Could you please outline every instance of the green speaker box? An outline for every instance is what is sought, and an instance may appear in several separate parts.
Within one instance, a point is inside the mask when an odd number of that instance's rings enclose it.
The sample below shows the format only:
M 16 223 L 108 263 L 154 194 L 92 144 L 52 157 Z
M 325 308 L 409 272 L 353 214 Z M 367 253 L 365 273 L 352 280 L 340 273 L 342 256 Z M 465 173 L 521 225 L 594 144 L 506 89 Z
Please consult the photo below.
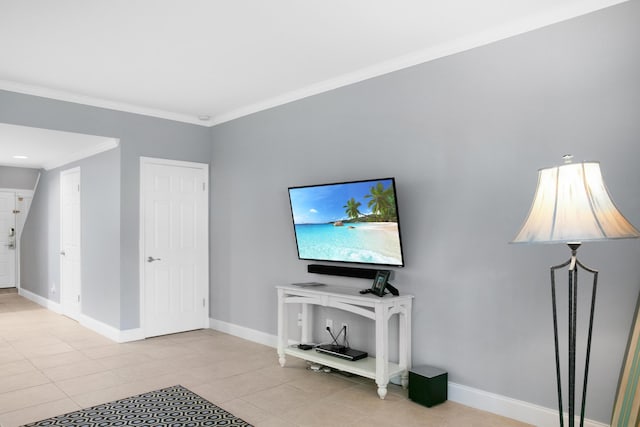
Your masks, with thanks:
M 448 376 L 447 372 L 438 368 L 424 365 L 412 368 L 409 372 L 408 398 L 415 402 L 428 407 L 434 406 L 447 400 Z

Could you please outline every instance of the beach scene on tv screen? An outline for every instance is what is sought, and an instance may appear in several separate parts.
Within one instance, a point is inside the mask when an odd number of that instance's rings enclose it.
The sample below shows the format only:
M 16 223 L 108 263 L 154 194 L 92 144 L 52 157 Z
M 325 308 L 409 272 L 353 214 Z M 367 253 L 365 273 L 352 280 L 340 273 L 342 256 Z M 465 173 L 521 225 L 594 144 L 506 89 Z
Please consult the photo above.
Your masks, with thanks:
M 292 210 L 299 255 L 300 259 L 335 261 L 392 265 L 403 265 L 399 231 L 396 198 L 392 179 L 368 181 L 295 188 L 289 189 Z

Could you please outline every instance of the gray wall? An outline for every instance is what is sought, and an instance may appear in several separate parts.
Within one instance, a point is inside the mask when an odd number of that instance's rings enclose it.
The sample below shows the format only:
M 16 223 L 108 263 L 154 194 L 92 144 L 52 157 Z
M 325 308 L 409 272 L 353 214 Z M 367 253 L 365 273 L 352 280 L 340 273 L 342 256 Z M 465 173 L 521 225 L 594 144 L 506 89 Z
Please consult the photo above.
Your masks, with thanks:
M 38 169 L 6 166 L 0 166 L 0 188 L 21 189 L 33 190 L 36 183 L 39 171 Z
M 139 231 L 139 156 L 146 156 L 189 161 L 206 162 L 211 156 L 210 128 L 133 114 L 4 91 L 0 91 L 0 122 L 11 124 L 118 138 L 120 139 L 119 157 L 119 184 L 115 176 L 113 182 L 103 184 L 110 198 L 116 190 L 111 186 L 119 185 L 119 232 L 114 222 L 110 222 L 111 231 L 119 234 L 119 253 L 114 254 L 117 258 L 102 262 L 98 254 L 93 258 L 83 260 L 83 268 L 97 269 L 92 277 L 103 277 L 103 280 L 83 282 L 83 294 L 87 297 L 106 292 L 107 296 L 101 301 L 92 298 L 92 302 L 85 301 L 97 320 L 102 321 L 121 330 L 139 327 L 138 243 Z M 39 273 L 33 278 L 39 281 L 32 285 L 41 296 L 49 297 L 44 284 L 59 280 L 57 269 L 58 253 L 57 242 L 49 242 L 48 254 L 41 253 L 33 267 Z M 49 230 L 43 229 L 45 222 L 42 218 L 37 228 L 39 233 L 48 233 L 48 237 L 33 231 L 23 237 L 23 244 L 29 245 L 24 238 L 31 238 L 31 250 L 42 252 L 42 242 L 59 233 L 55 219 L 49 219 Z M 33 209 L 43 208 L 43 200 L 50 200 L 47 214 L 41 211 L 34 215 L 59 215 L 54 207 L 58 183 L 52 176 L 42 191 L 48 192 L 37 195 Z M 97 230 L 86 230 L 88 240 L 95 236 L 98 243 L 107 240 L 110 251 L 116 237 L 106 237 Z M 98 159 L 89 168 L 112 171 L 112 159 L 105 161 Z M 119 277 L 116 281 L 117 290 L 104 291 L 103 286 L 111 286 L 115 272 L 114 265 L 119 265 Z M 96 207 L 86 207 L 88 214 L 102 217 L 107 214 Z M 100 220 L 95 220 L 95 227 L 104 227 Z M 96 194 L 89 197 L 100 197 Z
M 548 267 L 565 261 L 570 253 L 563 245 L 513 246 L 508 244 L 520 227 L 532 202 L 537 169 L 561 163 L 561 155 L 572 152 L 578 160 L 599 160 L 613 198 L 632 223 L 640 226 L 639 168 L 640 146 L 640 2 L 633 1 L 550 27 L 232 121 L 213 127 L 211 245 L 211 317 L 275 335 L 276 331 L 276 284 L 316 280 L 368 288 L 368 281 L 307 275 L 305 262 L 297 259 L 286 187 L 395 175 L 407 267 L 395 270 L 394 284 L 404 293 L 415 294 L 413 317 L 413 364 L 431 364 L 449 370 L 450 381 L 552 408 L 557 407 Z M 609 422 L 621 363 L 640 285 L 640 242 L 633 240 L 587 244 L 579 251 L 582 262 L 601 270 L 586 417 Z M 366 347 L 373 336 L 369 322 L 349 318 L 352 344 Z M 335 317 L 340 313 L 324 312 L 321 316 Z
M 120 149 L 118 148 L 48 171 L 43 171 L 22 238 L 21 287 L 56 302 L 60 302 L 60 260 L 58 255 L 60 248 L 60 172 L 80 166 L 81 180 L 81 235 L 82 257 L 81 261 L 82 313 L 115 327 L 119 327 L 120 319 Z
M 55 230 L 59 230 L 59 199 L 58 182 L 55 180 L 56 176 L 48 176 L 45 171 L 38 184 L 38 189 L 34 194 L 29 212 L 24 227 L 21 238 L 21 255 L 20 276 L 21 288 L 25 289 L 36 294 L 59 303 L 59 299 L 55 293 L 50 292 L 51 287 L 58 289 L 59 275 L 54 273 L 60 269 L 53 263 L 58 260 L 59 240 L 54 239 L 56 235 Z

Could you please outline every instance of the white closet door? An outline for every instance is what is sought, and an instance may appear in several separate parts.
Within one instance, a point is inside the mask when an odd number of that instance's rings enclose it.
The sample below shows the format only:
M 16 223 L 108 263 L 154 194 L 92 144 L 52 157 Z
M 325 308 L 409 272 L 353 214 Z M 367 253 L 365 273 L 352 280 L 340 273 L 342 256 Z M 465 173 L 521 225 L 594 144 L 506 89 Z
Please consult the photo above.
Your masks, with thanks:
M 62 171 L 60 175 L 61 216 L 60 285 L 60 296 L 63 313 L 76 320 L 81 312 L 81 190 L 81 181 L 80 168 L 75 168 L 66 171 Z
M 202 164 L 142 158 L 141 163 L 141 242 L 142 298 L 143 326 L 145 336 L 155 336 L 208 327 L 208 196 L 207 191 L 208 165 Z

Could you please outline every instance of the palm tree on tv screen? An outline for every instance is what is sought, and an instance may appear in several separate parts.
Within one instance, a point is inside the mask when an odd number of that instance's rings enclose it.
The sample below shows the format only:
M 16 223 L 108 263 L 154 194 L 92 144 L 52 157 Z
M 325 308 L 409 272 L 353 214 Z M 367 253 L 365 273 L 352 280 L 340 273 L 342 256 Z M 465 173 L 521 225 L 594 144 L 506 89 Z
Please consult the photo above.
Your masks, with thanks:
M 361 203 L 356 201 L 353 197 L 345 203 L 348 203 L 342 208 L 346 208 L 346 214 L 351 218 L 357 219 L 360 215 L 362 215 L 358 208 L 361 206 Z
M 370 199 L 367 206 L 370 208 L 373 213 L 379 216 L 380 220 L 385 221 L 392 221 L 395 217 L 395 198 L 393 193 L 393 189 L 390 185 L 386 190 L 381 182 L 378 182 L 375 186 L 371 187 L 369 194 L 363 196 Z

